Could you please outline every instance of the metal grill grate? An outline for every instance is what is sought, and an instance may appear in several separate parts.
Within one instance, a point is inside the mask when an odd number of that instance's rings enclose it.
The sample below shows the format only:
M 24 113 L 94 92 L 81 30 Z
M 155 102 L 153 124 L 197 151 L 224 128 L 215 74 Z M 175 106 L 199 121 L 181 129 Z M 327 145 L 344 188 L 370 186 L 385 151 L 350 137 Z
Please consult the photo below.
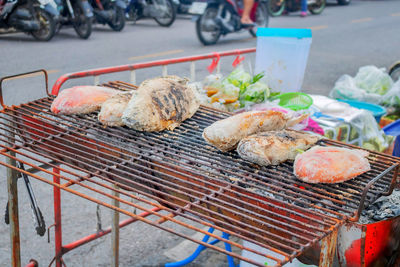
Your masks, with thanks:
M 55 167 L 61 169 L 62 189 L 134 217 L 137 215 L 125 209 L 116 207 L 97 199 L 94 195 L 101 195 L 155 215 L 152 219 L 137 218 L 144 222 L 232 256 L 260 266 L 264 264 L 195 239 L 179 231 L 160 224 L 168 222 L 215 237 L 240 249 L 245 249 L 272 259 L 278 267 L 301 254 L 305 249 L 329 234 L 346 220 L 357 220 L 361 210 L 383 194 L 390 194 L 395 184 L 399 164 L 396 158 L 371 152 L 369 158 L 372 170 L 350 181 L 337 185 L 309 184 L 301 182 L 294 177 L 292 163 L 288 162 L 275 167 L 261 167 L 244 161 L 234 152 L 222 153 L 205 142 L 201 136 L 202 130 L 216 120 L 224 118 L 230 114 L 203 107 L 190 119 L 174 130 L 157 133 L 138 132 L 125 127 L 105 128 L 97 121 L 96 114 L 81 116 L 55 116 L 48 110 L 53 99 L 49 97 L 6 109 L 0 114 L 1 119 L 0 128 L 4 133 L 0 140 L 4 142 L 2 154 L 8 157 L 14 157 L 10 151 L 17 153 L 15 159 L 31 167 L 26 174 L 55 186 L 52 181 L 34 173 L 38 170 L 53 175 L 57 174 L 40 166 Z M 273 252 L 265 254 L 243 246 L 238 242 L 230 241 L 207 232 L 203 226 L 212 227 L 244 240 L 248 240 Z M 124 90 L 135 89 L 132 85 L 120 82 L 114 82 L 106 85 Z M 121 195 L 136 200 L 132 201 L 110 195 L 109 191 L 118 191 Z M 82 193 L 71 188 L 72 184 L 97 194 Z M 337 142 L 325 140 L 321 145 L 348 146 Z M 113 188 L 115 184 L 124 190 Z M 159 207 L 160 212 L 150 210 Z M 11 167 L 5 163 L 0 164 Z

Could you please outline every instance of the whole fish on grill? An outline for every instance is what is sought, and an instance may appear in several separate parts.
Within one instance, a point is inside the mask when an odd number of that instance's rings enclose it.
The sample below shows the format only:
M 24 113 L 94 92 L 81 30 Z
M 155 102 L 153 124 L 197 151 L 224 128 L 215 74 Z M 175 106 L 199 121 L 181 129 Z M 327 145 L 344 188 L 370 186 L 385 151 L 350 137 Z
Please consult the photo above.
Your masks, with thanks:
M 225 152 L 236 148 L 239 141 L 247 136 L 261 132 L 277 130 L 281 130 L 295 125 L 308 117 L 307 113 L 299 116 L 300 117 L 293 118 L 282 112 L 273 110 L 269 110 L 265 111 L 250 111 L 237 114 L 222 120 L 217 121 L 204 129 L 203 134 L 203 138 L 209 143 L 213 145 L 221 151 Z
M 75 114 L 87 114 L 99 110 L 101 106 L 107 99 L 116 94 L 121 92 L 121 91 L 105 87 L 97 86 L 77 86 L 62 90 L 54 100 L 51 106 L 51 111 L 56 114 L 74 115 Z
M 297 177 L 299 179 L 305 182 L 312 183 L 338 183 L 346 181 L 356 177 L 370 170 L 371 168 L 368 159 L 366 158 L 369 154 L 367 151 L 358 149 L 352 149 L 330 146 L 326 147 L 316 146 L 307 151 L 296 156 L 294 164 L 294 173 Z
M 180 125 L 185 120 L 193 116 L 198 109 L 200 104 L 194 88 L 187 85 L 187 80 L 174 76 L 165 76 L 146 80 L 140 84 L 137 90 L 133 92 L 133 95 L 126 108 L 121 119 L 125 125 L 136 130 L 143 131 L 161 131 L 166 129 L 171 130 Z
M 249 136 L 240 141 L 237 147 L 237 152 L 242 159 L 264 166 L 273 165 L 277 165 L 287 160 L 294 160 L 300 149 L 301 150 L 306 150 L 315 144 L 321 137 L 312 134 L 290 130 L 282 130 L 278 131 L 272 131 L 264 132 Z
M 107 126 L 123 126 L 124 124 L 122 121 L 122 116 L 129 102 L 132 97 L 133 92 L 123 92 L 125 93 L 120 93 L 113 96 L 108 99 L 102 104 L 101 109 L 98 115 L 98 120 L 103 124 Z

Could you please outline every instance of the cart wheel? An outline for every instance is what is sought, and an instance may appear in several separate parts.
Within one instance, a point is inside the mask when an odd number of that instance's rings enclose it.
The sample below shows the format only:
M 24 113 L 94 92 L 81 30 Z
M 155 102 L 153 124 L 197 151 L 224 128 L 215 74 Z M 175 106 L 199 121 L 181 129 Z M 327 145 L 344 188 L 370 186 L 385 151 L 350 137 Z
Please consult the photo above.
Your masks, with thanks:
M 400 76 L 400 61 L 398 62 L 396 62 L 392 67 L 391 66 L 389 70 L 389 74 L 393 80 L 393 81 L 397 82 L 395 81 L 399 80 Z

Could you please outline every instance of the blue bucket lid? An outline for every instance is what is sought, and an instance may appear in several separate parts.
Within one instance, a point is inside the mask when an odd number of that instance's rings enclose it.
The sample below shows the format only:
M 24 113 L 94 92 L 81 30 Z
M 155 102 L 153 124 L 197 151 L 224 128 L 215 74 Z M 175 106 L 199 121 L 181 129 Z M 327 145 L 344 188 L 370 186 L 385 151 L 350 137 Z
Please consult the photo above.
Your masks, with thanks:
M 285 37 L 304 38 L 310 38 L 312 37 L 312 33 L 311 29 L 306 29 L 286 28 L 258 28 L 256 33 L 257 37 L 263 36 L 264 37 Z
M 386 113 L 386 109 L 383 107 L 379 105 L 374 104 L 360 101 L 352 100 L 337 99 L 338 101 L 347 103 L 348 104 L 353 107 L 360 109 L 365 109 L 373 113 L 374 116 L 381 116 L 385 114 Z

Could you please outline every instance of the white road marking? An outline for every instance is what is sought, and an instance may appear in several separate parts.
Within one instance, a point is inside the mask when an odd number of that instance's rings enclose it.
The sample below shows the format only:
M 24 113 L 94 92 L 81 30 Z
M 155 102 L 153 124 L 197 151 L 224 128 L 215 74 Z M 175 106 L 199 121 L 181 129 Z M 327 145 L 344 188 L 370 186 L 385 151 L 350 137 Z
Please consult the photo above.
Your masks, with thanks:
M 136 60 L 139 60 L 148 58 L 152 58 L 162 56 L 176 54 L 184 52 L 184 50 L 169 50 L 171 51 L 167 51 L 156 53 L 146 55 L 131 57 L 128 59 L 132 61 Z

